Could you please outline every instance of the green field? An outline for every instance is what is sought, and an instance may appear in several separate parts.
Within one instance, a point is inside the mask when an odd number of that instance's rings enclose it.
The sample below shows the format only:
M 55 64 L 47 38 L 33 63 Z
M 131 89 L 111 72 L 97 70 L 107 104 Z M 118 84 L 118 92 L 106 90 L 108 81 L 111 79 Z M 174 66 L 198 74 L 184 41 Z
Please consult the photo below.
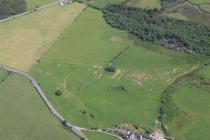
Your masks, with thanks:
M 121 4 L 119 3 L 123 2 L 123 0 L 78 0 L 76 1 L 82 2 L 86 4 L 88 4 L 94 7 L 98 8 L 102 8 L 108 4 Z
M 52 115 L 32 85 L 29 81 L 24 78 L 14 74 L 5 71 L 0 68 L 0 81 L 1 79 L 0 88 L 0 113 L 1 111 L 0 120 L 0 139 L 5 140 L 62 140 L 80 140 L 73 133 L 68 130 L 63 128 L 61 124 L 56 117 Z
M 199 5 L 203 4 L 210 3 L 210 0 L 189 0 L 193 3 Z
M 177 18 L 175 19 L 184 20 L 188 20 L 188 18 L 180 13 L 171 13 L 167 14 L 168 17 Z
M 130 6 L 138 7 L 145 8 L 156 8 L 160 9 L 161 7 L 161 1 L 159 0 L 131 0 L 126 3 L 126 4 Z
M 57 1 L 58 0 L 26 0 L 27 8 L 28 10 L 36 8 L 43 5 Z
M 199 5 L 199 6 L 202 10 L 210 13 L 210 4 L 202 4 L 204 5 Z
M 172 97 L 172 101 L 169 102 L 175 102 L 175 106 L 171 107 L 173 114 L 170 118 L 167 123 L 167 126 L 168 130 L 175 139 L 180 140 L 196 140 L 200 139 L 205 140 L 209 140 L 210 138 L 209 132 L 210 128 L 210 107 L 209 103 L 210 97 L 210 93 L 209 88 L 202 88 L 198 83 L 193 80 L 190 81 L 185 83 L 178 87 L 177 87 L 173 93 L 171 93 Z M 174 109 L 176 106 L 176 110 Z
M 72 121 L 76 125 L 87 127 L 109 127 L 129 121 L 139 126 L 143 126 L 153 128 L 158 112 L 162 92 L 175 77 L 183 72 L 195 62 L 196 58 L 186 54 L 181 54 L 167 50 L 157 45 L 145 42 L 141 42 L 137 43 L 133 40 L 129 38 L 126 32 L 120 31 L 109 27 L 105 22 L 102 15 L 99 11 L 88 8 L 72 26 L 66 30 L 49 51 L 43 55 L 39 63 L 35 64 L 30 71 L 33 76 L 40 82 L 41 86 L 55 106 L 67 119 Z M 128 46 L 131 48 L 114 63 L 117 68 L 116 73 L 109 73 L 104 71 L 105 66 L 109 65 L 109 61 Z M 56 89 L 63 91 L 62 96 L 55 96 Z
M 39 11 L 34 13 L 5 22 L 0 24 L 0 43 L 1 41 L 0 50 L 0 63 L 17 69 L 27 71 L 37 60 L 42 54 L 44 52 L 48 50 L 51 46 L 57 39 L 66 27 L 68 27 L 86 6 L 82 4 L 76 3 L 71 4 L 63 7 L 59 6 L 55 6 L 45 9 Z M 56 23 L 55 21 L 56 18 Z M 21 53 L 21 58 L 20 56 Z

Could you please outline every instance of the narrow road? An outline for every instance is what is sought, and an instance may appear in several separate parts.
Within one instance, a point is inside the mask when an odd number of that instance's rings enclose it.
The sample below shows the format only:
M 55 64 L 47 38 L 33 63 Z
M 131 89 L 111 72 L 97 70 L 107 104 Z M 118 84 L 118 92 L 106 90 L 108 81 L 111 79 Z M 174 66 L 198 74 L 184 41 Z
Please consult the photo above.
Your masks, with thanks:
M 37 8 L 30 10 L 24 12 L 13 16 L 8 17 L 8 18 L 2 19 L 1 18 L 0 23 L 3 22 L 5 22 L 13 19 L 16 18 L 29 14 L 36 12 L 40 10 L 54 6 L 59 4 L 59 1 L 57 1 L 55 2 L 43 5 Z
M 54 107 L 50 102 L 44 93 L 41 88 L 33 77 L 28 74 L 24 72 L 19 71 L 15 69 L 0 65 L 0 69 L 1 68 L 10 72 L 12 72 L 22 76 L 29 80 L 33 85 L 45 103 L 52 113 L 58 118 L 61 123 L 64 123 L 65 121 L 65 125 L 69 128 L 77 135 L 82 139 L 87 140 L 88 140 L 82 132 L 80 128 L 66 121 L 63 117 Z
M 120 140 L 124 140 L 124 139 L 118 136 L 111 133 L 105 132 L 100 129 L 96 130 L 93 130 L 89 128 L 84 128 L 77 126 L 74 125 L 67 121 L 66 120 L 55 108 L 48 99 L 37 82 L 36 81 L 32 76 L 24 72 L 16 70 L 16 69 L 1 65 L 0 64 L 0 68 L 1 68 L 8 71 L 19 75 L 24 77 L 30 81 L 33 85 L 42 99 L 49 109 L 54 115 L 62 124 L 64 123 L 66 127 L 68 127 L 70 129 L 77 135 L 82 139 L 84 140 L 88 140 L 88 138 L 84 135 L 82 131 L 86 131 L 93 132 L 103 133 L 117 138 Z

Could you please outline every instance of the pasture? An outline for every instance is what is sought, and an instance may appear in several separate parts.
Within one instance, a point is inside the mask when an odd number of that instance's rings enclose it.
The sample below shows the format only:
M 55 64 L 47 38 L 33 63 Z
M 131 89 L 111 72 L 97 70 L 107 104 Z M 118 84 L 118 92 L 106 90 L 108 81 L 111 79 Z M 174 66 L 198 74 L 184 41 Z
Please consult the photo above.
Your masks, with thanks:
M 171 106 L 171 111 L 173 115 L 169 115 L 169 118 L 166 124 L 169 132 L 170 132 L 172 136 L 179 140 L 183 139 L 188 140 L 196 140 L 200 139 L 205 140 L 209 140 L 210 138 L 209 134 L 210 126 L 210 107 L 209 103 L 210 97 L 209 88 L 205 88 L 201 86 L 198 82 L 198 81 L 193 80 L 189 80 L 189 81 L 176 88 L 171 94 L 170 102 L 173 102 L 175 106 Z
M 26 0 L 27 9 L 30 10 L 38 7 L 49 3 L 55 2 L 57 0 Z
M 143 126 L 151 128 L 155 127 L 155 121 L 157 118 L 161 95 L 163 91 L 176 76 L 184 72 L 193 65 L 202 61 L 193 56 L 186 54 L 177 53 L 173 51 L 165 49 L 160 46 L 146 42 L 136 41 L 130 38 L 126 32 L 117 30 L 112 28 L 106 24 L 100 12 L 91 8 L 87 8 L 74 24 L 66 30 L 49 51 L 43 54 L 39 61 L 31 68 L 30 72 L 38 81 L 50 100 L 65 117 L 77 125 L 87 127 L 111 127 L 126 122 L 130 122 L 139 126 Z M 110 61 L 127 47 L 130 47 L 125 53 L 115 60 L 113 64 L 116 68 L 116 72 L 110 73 L 104 71 L 105 67 L 110 63 Z M 58 90 L 62 91 L 62 96 L 56 96 L 55 93 Z
M 161 1 L 159 0 L 131 0 L 125 3 L 127 4 L 127 5 L 136 7 L 145 8 L 156 8 L 160 9 L 161 7 Z
M 74 140 L 78 140 L 80 139 L 67 129 L 63 128 L 60 122 L 50 112 L 30 82 L 24 78 L 19 76 L 0 69 L 0 81 L 1 79 L 0 88 L 0 113 L 1 111 L 0 120 L 0 139 L 5 140 L 46 140 L 70 140 L 68 139 Z
M 0 64 L 6 65 L 21 70 L 27 71 L 31 65 L 35 63 L 42 53 L 49 49 L 51 46 L 57 39 L 66 27 L 71 25 L 75 19 L 82 11 L 85 7 L 85 5 L 77 3 L 73 3 L 69 5 L 64 7 L 56 6 L 39 11 L 28 15 L 11 20 L 6 22 L 0 23 L 0 37 L 1 35 L 0 42 L 1 42 L 0 47 Z M 55 21 L 56 18 L 56 23 Z

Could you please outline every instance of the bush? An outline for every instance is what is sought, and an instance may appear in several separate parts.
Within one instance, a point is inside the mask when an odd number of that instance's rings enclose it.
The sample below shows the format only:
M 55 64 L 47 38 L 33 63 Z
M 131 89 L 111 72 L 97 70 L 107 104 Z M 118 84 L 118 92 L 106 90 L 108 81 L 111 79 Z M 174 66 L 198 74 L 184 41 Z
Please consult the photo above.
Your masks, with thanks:
M 56 96 L 60 96 L 64 93 L 60 90 L 57 90 L 55 93 Z
M 115 72 L 115 67 L 112 65 L 110 65 L 106 67 L 105 70 L 105 71 L 110 72 Z

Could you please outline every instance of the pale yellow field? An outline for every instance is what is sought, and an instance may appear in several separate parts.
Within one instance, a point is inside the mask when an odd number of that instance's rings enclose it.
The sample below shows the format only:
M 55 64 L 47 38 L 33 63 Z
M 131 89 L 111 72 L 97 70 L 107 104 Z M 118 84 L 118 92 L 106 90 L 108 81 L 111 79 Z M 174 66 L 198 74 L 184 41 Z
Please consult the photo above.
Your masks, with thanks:
M 73 3 L 69 5 L 64 7 L 56 6 L 42 10 L 38 12 L 28 15 L 6 22 L 0 23 L 0 64 L 6 65 L 20 70 L 27 71 L 37 60 L 42 54 L 44 52 L 50 48 L 54 41 L 56 41 L 59 36 L 64 30 L 68 26 L 72 23 L 77 16 L 82 12 L 85 7 L 85 5 L 77 3 Z

